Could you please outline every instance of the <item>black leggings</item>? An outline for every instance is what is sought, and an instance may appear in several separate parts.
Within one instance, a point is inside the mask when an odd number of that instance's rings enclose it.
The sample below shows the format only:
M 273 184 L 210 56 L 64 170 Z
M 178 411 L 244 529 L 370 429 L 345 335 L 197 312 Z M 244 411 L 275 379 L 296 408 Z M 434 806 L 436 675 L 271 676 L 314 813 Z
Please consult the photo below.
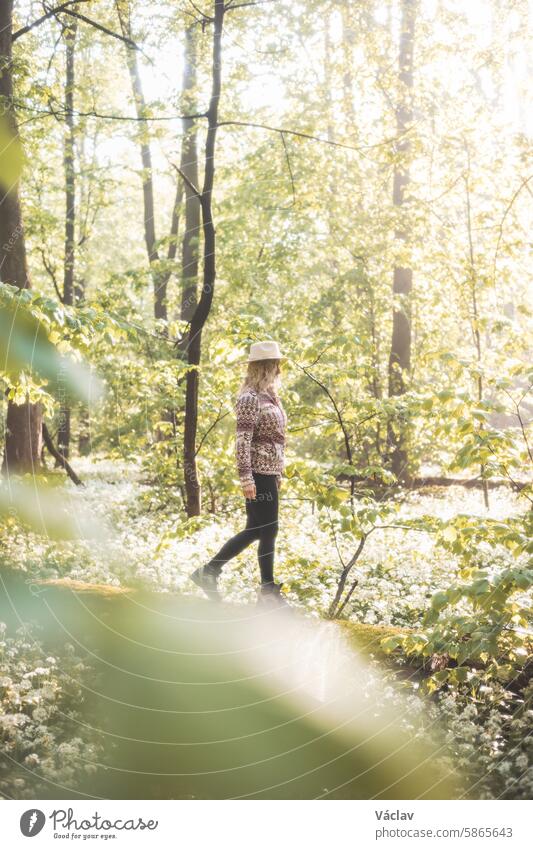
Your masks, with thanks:
M 259 540 L 258 557 L 262 583 L 268 583 L 273 581 L 273 570 L 275 546 L 275 541 L 278 531 L 278 489 L 275 475 L 258 474 L 254 472 L 253 476 L 256 487 L 256 499 L 246 499 L 246 508 L 247 520 L 245 528 L 226 542 L 208 564 L 216 573 L 220 572 L 225 563 L 239 554 L 253 542 Z

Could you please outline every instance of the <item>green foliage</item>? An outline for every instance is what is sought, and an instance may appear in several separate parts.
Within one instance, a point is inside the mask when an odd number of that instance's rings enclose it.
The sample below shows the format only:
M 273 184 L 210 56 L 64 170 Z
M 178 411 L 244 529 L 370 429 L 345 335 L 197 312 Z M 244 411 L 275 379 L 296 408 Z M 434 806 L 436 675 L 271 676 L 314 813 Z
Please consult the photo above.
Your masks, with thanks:
M 0 357 L 2 364 L 0 375 L 8 384 L 10 398 L 16 402 L 26 400 L 27 394 L 31 400 L 41 400 L 50 408 L 54 397 L 61 391 L 87 402 L 97 400 L 102 390 L 100 380 L 82 362 L 81 355 L 88 353 L 99 337 L 109 345 L 114 345 L 119 338 L 136 336 L 131 327 L 94 306 L 66 307 L 55 299 L 0 283 Z
M 423 620 L 423 630 L 414 637 L 410 635 L 384 647 L 390 651 L 400 645 L 406 653 L 421 652 L 428 657 L 438 654 L 448 657 L 448 668 L 433 674 L 426 685 L 430 690 L 443 685 L 469 684 L 474 689 L 491 681 L 508 682 L 516 678 L 529 660 L 533 646 L 531 606 L 530 602 L 533 576 L 531 511 L 506 522 L 459 515 L 452 521 L 443 523 L 436 536 L 436 543 L 457 560 L 459 581 L 434 594 Z

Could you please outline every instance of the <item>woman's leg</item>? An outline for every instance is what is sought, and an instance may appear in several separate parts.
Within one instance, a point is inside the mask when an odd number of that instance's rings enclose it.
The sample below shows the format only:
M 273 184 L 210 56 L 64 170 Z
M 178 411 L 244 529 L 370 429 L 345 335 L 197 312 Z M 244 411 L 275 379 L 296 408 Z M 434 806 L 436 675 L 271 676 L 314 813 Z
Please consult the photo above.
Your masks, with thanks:
M 245 529 L 235 535 L 223 545 L 219 551 L 208 563 L 205 568 L 214 574 L 219 575 L 224 565 L 239 554 L 253 542 L 259 539 L 258 556 L 262 584 L 272 583 L 275 546 L 275 541 L 278 530 L 278 489 L 275 475 L 264 475 L 253 473 L 254 480 L 256 484 L 256 499 L 246 499 L 247 522 Z
M 218 575 L 227 562 L 238 555 L 254 541 L 259 538 L 255 530 L 247 526 L 245 529 L 235 535 L 223 545 L 219 551 L 209 562 L 206 566 L 206 569 Z
M 259 536 L 258 557 L 262 585 L 273 583 L 274 579 L 273 573 L 276 537 L 278 532 L 278 489 L 275 475 L 253 475 L 256 482 L 256 503 L 254 519 Z
M 207 569 L 216 575 L 219 575 L 224 565 L 239 554 L 253 542 L 259 539 L 260 535 L 260 521 L 258 521 L 257 504 L 256 500 L 246 499 L 246 507 L 247 521 L 244 529 L 236 534 L 224 544 L 217 554 L 212 558 L 206 566 Z

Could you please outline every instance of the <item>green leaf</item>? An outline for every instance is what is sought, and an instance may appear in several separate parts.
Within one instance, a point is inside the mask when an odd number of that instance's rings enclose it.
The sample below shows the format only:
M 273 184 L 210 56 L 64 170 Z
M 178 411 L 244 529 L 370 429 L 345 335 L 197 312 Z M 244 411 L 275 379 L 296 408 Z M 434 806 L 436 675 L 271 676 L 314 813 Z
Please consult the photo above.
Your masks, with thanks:
M 387 652 L 393 651 L 395 649 L 402 643 L 402 636 L 390 636 L 380 641 L 381 647 Z
M 438 592 L 431 598 L 431 605 L 434 610 L 438 611 L 445 607 L 448 603 L 448 598 L 445 592 Z

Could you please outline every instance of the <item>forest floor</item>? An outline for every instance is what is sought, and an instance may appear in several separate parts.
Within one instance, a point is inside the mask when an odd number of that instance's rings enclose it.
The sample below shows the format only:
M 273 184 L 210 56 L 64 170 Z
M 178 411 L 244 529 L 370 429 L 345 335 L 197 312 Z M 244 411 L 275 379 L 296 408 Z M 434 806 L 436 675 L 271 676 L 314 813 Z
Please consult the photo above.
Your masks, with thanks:
M 437 722 L 452 753 L 453 770 L 469 776 L 474 798 L 527 798 L 533 787 L 533 770 L 528 764 L 533 742 L 527 732 L 528 717 L 511 717 L 502 691 L 502 709 L 492 697 L 442 690 L 430 697 L 418 695 L 419 670 L 397 657 L 386 659 L 379 649 L 379 640 L 393 629 L 418 628 L 433 593 L 451 584 L 457 569 L 427 533 L 390 529 L 374 533 L 357 570 L 359 585 L 342 627 L 353 645 L 389 680 L 393 690 L 398 682 L 409 700 L 411 716 L 417 715 L 429 730 Z M 2 553 L 4 566 L 34 579 L 99 585 L 100 594 L 103 588 L 130 588 L 143 593 L 201 596 L 187 576 L 196 566 L 206 561 L 244 520 L 239 498 L 232 513 L 206 516 L 196 527 L 185 526 L 177 509 L 160 509 L 140 467 L 117 460 L 91 459 L 76 460 L 76 468 L 86 485 L 77 488 L 69 481 L 60 481 L 67 512 L 83 525 L 89 516 L 93 525 L 92 539 L 69 541 L 48 538 L 12 523 Z M 79 656 L 75 647 L 50 658 L 50 648 L 33 644 L 34 664 L 40 683 L 29 688 L 28 635 L 20 630 L 14 637 L 10 630 L 0 642 L 9 660 L 1 682 L 5 740 L 25 756 L 22 763 L 36 766 L 29 780 L 25 765 L 16 776 L 0 782 L 7 795 L 30 798 L 40 774 L 74 783 L 77 757 L 89 773 L 98 756 L 98 739 L 84 733 L 76 712 L 81 695 L 78 680 L 91 675 L 91 657 Z M 291 500 L 290 486 L 286 481 L 282 493 L 277 578 L 286 583 L 290 602 L 308 616 L 322 618 L 331 599 L 340 568 L 336 546 L 311 505 Z M 516 496 L 503 488 L 490 491 L 490 509 L 485 511 L 481 491 L 455 487 L 407 494 L 399 514 L 402 519 L 427 514 L 450 518 L 459 513 L 500 518 L 514 514 L 518 509 Z M 253 546 L 223 571 L 222 588 L 227 603 L 241 605 L 255 602 L 258 574 Z
M 240 498 L 229 515 L 208 515 L 191 531 L 183 523 L 183 515 L 155 504 L 140 468 L 119 460 L 76 459 L 76 468 L 85 485 L 77 488 L 69 480 L 64 481 L 65 510 L 82 524 L 89 518 L 93 525 L 93 538 L 77 541 L 54 540 L 14 525 L 3 552 L 4 563 L 42 578 L 66 577 L 86 582 L 135 587 L 154 591 L 202 594 L 187 578 L 191 571 L 209 559 L 230 535 L 240 529 L 245 517 Z M 360 581 L 346 617 L 353 621 L 378 625 L 416 626 L 433 593 L 448 587 L 455 576 L 455 565 L 436 547 L 430 533 L 388 529 L 373 533 L 353 574 Z M 283 580 L 291 603 L 319 616 L 327 610 L 340 570 L 339 556 L 326 523 L 322 524 L 309 503 L 291 500 L 290 485 L 284 481 L 280 507 L 280 530 L 277 542 L 276 580 Z M 427 514 L 447 519 L 461 513 L 502 519 L 518 511 L 517 497 L 505 487 L 490 491 L 490 508 L 484 509 L 482 491 L 453 487 L 407 493 L 396 520 Z M 228 602 L 250 602 L 255 600 L 259 576 L 254 545 L 222 570 L 221 588 Z

